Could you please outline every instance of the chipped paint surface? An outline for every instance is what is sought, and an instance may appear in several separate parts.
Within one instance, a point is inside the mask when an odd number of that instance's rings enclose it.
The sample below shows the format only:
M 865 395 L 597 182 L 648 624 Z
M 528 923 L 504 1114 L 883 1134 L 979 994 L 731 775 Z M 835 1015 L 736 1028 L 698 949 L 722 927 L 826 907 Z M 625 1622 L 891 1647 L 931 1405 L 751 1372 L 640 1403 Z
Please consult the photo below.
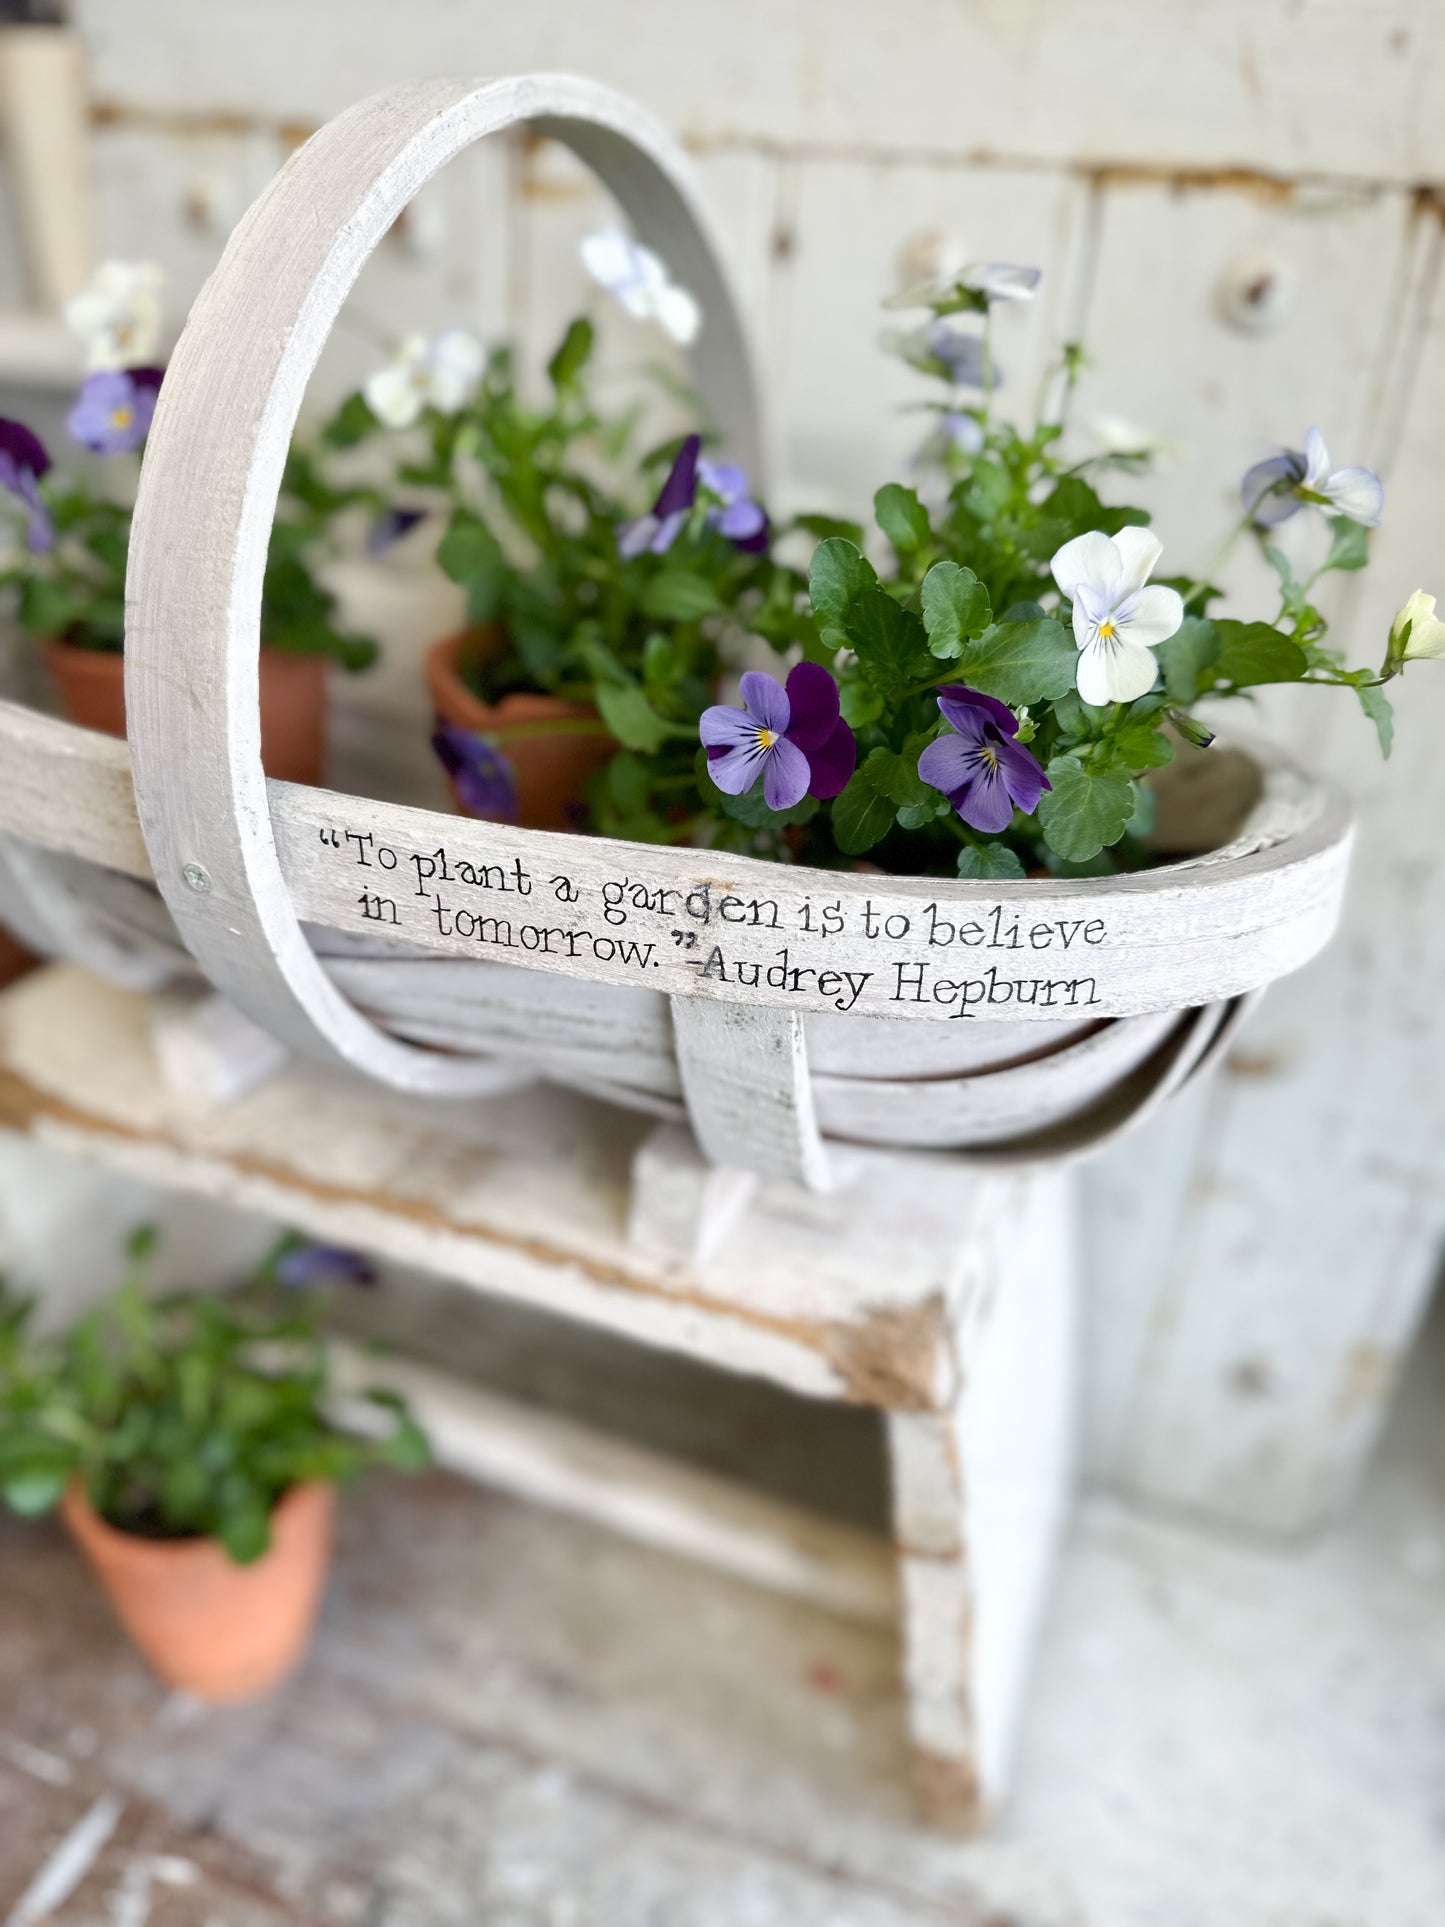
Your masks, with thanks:
M 1352 1521 L 1311 1547 L 1276 1551 L 1086 1502 L 1065 1565 L 1013 1798 L 996 1837 L 965 1845 L 924 1831 L 911 1819 L 894 1640 L 444 1479 L 373 1481 L 343 1511 L 339 1560 L 316 1651 L 288 1691 L 266 1702 L 217 1714 L 165 1695 L 128 1652 L 74 1554 L 52 1526 L 0 1523 L 0 1920 L 62 1838 L 105 1796 L 125 1809 L 76 1892 L 45 1927 L 116 1927 L 115 1910 L 146 1891 L 150 1927 L 631 1927 L 733 1927 L 1277 1927 L 1307 1922 L 1438 1927 L 1445 1855 L 1438 1827 L 1445 1565 L 1440 1544 L 1444 1328 L 1413 1372 L 1397 1430 Z M 69 1762 L 73 1783 L 56 1786 L 11 1764 L 17 1741 Z M 954 1808 L 969 1790 L 945 1773 L 938 1795 Z

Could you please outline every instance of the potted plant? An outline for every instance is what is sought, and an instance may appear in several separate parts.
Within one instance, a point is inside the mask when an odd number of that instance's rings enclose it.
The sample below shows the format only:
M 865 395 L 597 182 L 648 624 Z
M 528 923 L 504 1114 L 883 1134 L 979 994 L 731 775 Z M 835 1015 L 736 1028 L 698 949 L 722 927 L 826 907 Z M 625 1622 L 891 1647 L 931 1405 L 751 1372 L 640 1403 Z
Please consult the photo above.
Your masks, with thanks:
M 469 626 L 430 648 L 425 667 L 436 718 L 435 746 L 463 812 L 538 828 L 600 828 L 659 841 L 672 836 L 689 778 L 694 718 L 715 692 L 729 641 L 750 630 L 783 647 L 802 638 L 796 606 L 805 579 L 773 558 L 769 519 L 737 466 L 708 459 L 699 436 L 678 436 L 638 460 L 632 454 L 637 411 L 606 416 L 592 393 L 593 324 L 581 316 L 570 325 L 548 364 L 549 398 L 532 406 L 519 394 L 512 351 L 503 346 L 488 355 L 460 328 L 412 341 L 343 408 L 327 438 L 333 447 L 352 447 L 388 429 L 403 450 L 375 546 L 432 512 L 446 516 L 436 561 L 467 593 Z M 613 235 L 592 237 L 587 250 L 595 268 L 652 262 L 663 316 L 685 338 L 693 311 L 646 251 Z
M 398 1397 L 378 1390 L 365 1395 L 392 1419 L 386 1436 L 366 1439 L 341 1428 L 331 1416 L 326 1349 L 319 1333 L 316 1294 L 294 1288 L 370 1276 L 355 1255 L 287 1238 L 253 1287 L 229 1298 L 202 1294 L 151 1299 L 144 1283 L 155 1234 L 145 1227 L 128 1241 L 128 1273 L 119 1290 L 60 1337 L 33 1336 L 28 1302 L 0 1298 L 0 1492 L 13 1509 L 29 1517 L 59 1504 L 65 1524 L 100 1579 L 126 1632 L 164 1680 L 218 1703 L 261 1694 L 279 1681 L 304 1652 L 320 1603 L 329 1557 L 335 1490 L 375 1463 L 415 1470 L 429 1463 L 426 1440 Z
M 1031 296 L 1037 271 L 988 263 L 915 297 L 924 319 L 893 343 L 943 391 L 926 402 L 932 425 L 913 477 L 877 491 L 875 529 L 805 517 L 797 537 L 818 537 L 806 577 L 760 551 L 757 577 L 709 618 L 689 677 L 653 679 L 674 658 L 666 635 L 637 651 L 581 647 L 575 693 L 600 708 L 620 746 L 589 785 L 583 827 L 639 845 L 667 842 L 767 859 L 795 870 L 772 902 L 757 879 L 719 915 L 766 914 L 787 937 L 688 930 L 690 889 L 669 892 L 676 868 L 648 873 L 637 851 L 597 933 L 557 940 L 613 957 L 618 927 L 683 949 L 683 965 L 723 998 L 838 983 L 840 963 L 864 966 L 834 1003 L 846 1015 L 869 985 L 875 1015 L 969 1017 L 959 1030 L 892 1024 L 876 1035 L 816 1008 L 806 1019 L 817 1119 L 824 1133 L 857 1141 L 953 1147 L 1015 1142 L 1096 1110 L 1103 1129 L 1118 1087 L 1146 1093 L 1241 1014 L 1227 967 L 1190 987 L 1177 1009 L 1149 1000 L 1099 1023 L 1094 976 L 1033 978 L 1013 952 L 1029 945 L 1112 945 L 1109 927 L 1089 912 L 1207 891 L 1211 869 L 1248 860 L 1236 837 L 1257 798 L 1263 850 L 1288 840 L 1287 769 L 1211 746 L 1220 705 L 1244 706 L 1261 686 L 1290 682 L 1352 691 L 1388 753 L 1392 716 L 1385 686 L 1412 658 L 1445 653 L 1445 629 L 1423 595 L 1401 610 L 1379 668 L 1350 667 L 1330 641 L 1317 585 L 1365 565 L 1384 490 L 1368 469 L 1335 467 L 1317 430 L 1248 470 L 1231 539 L 1256 542 L 1279 587 L 1267 620 L 1223 615 L 1213 575 L 1164 574 L 1146 510 L 1105 499 L 1108 474 L 1143 467 L 1138 451 L 1069 454 L 1055 419 L 1021 429 L 1000 417 L 990 335 L 997 306 Z M 692 546 L 719 536 L 724 491 L 709 484 L 694 436 L 678 445 L 652 511 L 588 533 L 623 606 L 615 621 L 647 631 L 648 584 L 695 571 Z M 920 909 L 902 892 L 891 925 L 872 926 L 866 891 L 828 905 L 827 871 L 964 880 Z M 504 950 L 516 936 L 510 918 L 453 914 L 449 903 L 438 928 Z M 1076 920 L 1032 931 L 1019 900 L 1034 888 Z M 472 773 L 486 806 L 494 741 L 479 733 Z M 667 1072 L 619 1065 L 612 1087 L 625 1094 Z M 1230 791 L 1214 822 L 1173 798 Z M 527 578 L 500 563 L 494 579 L 520 598 Z M 1080 358 L 1066 349 L 1056 390 L 1071 388 Z M 484 1007 L 466 1034 L 472 1048 L 491 1035 Z M 888 964 L 883 940 L 905 937 L 915 948 Z M 1139 893 L 1119 893 L 1120 872 L 1139 875 Z M 771 647 L 777 674 L 755 666 Z M 991 890 L 1008 902 L 977 911 Z
M 9 589 L 20 629 L 39 644 L 63 706 L 73 721 L 109 734 L 125 735 L 122 657 L 126 563 L 136 476 L 164 374 L 154 360 L 160 337 L 160 274 L 153 266 L 106 263 L 66 313 L 85 346 L 89 367 L 67 421 L 70 434 L 100 462 L 70 475 L 61 475 L 38 437 L 21 422 L 0 419 L 0 482 L 20 514 L 20 541 L 0 577 L 0 588 Z M 375 659 L 375 645 L 338 629 L 334 599 L 317 579 L 312 560 L 341 497 L 315 498 L 293 468 L 284 484 L 265 577 L 260 685 L 262 747 L 268 774 L 313 785 L 324 779 L 326 662 L 357 671 Z
M 1323 577 L 1364 567 L 1384 491 L 1368 469 L 1334 467 L 1319 433 L 1256 464 L 1241 481 L 1241 517 L 1229 541 L 1252 536 L 1279 582 L 1278 608 L 1263 621 L 1215 614 L 1222 592 L 1208 576 L 1158 575 L 1161 551 L 1144 508 L 1106 503 L 1096 486 L 1106 472 L 1146 466 L 1139 450 L 1067 457 L 1058 420 L 1041 419 L 1025 432 L 999 416 L 990 319 L 999 305 L 1033 298 L 1038 270 L 989 263 L 901 299 L 924 317 L 890 344 L 945 391 L 924 404 L 933 417 L 915 484 L 889 483 L 874 498 L 877 532 L 809 516 L 796 526 L 824 537 L 813 550 L 802 617 L 791 611 L 791 574 L 774 561 L 757 607 L 743 588 L 727 612 L 734 626 L 788 654 L 786 678 L 753 669 L 742 676 L 736 705 L 705 701 L 706 676 L 672 689 L 668 709 L 653 704 L 647 663 L 615 651 L 605 703 L 634 730 L 615 792 L 646 794 L 691 702 L 697 738 L 692 789 L 679 783 L 667 836 L 825 868 L 867 863 L 895 873 L 994 879 L 1097 875 L 1152 864 L 1153 772 L 1209 748 L 1214 732 L 1193 706 L 1248 697 L 1262 685 L 1290 682 L 1352 689 L 1389 752 L 1392 716 L 1383 685 L 1411 658 L 1435 653 L 1433 610 L 1416 597 L 1401 615 L 1380 670 L 1346 667 L 1314 596 Z M 611 584 L 645 617 L 652 582 L 625 575 L 641 527 L 652 558 L 715 526 L 720 510 L 692 440 L 685 444 L 648 519 L 615 519 Z M 1282 524 L 1315 515 L 1322 534 L 1307 562 L 1280 541 Z M 612 833 L 646 841 L 646 831 L 621 808 L 598 824 Z M 1066 348 L 1055 393 L 1072 388 L 1080 356 Z

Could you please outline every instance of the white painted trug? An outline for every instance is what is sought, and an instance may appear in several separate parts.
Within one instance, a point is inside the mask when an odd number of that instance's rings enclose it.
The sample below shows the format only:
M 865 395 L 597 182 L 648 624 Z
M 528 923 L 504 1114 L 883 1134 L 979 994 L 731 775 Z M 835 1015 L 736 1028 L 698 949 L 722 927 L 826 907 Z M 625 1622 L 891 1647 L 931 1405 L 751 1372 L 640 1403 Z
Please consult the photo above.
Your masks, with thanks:
M 448 80 L 392 90 L 341 115 L 295 155 L 241 223 L 193 310 L 173 358 L 150 437 L 135 516 L 127 578 L 126 710 L 137 762 L 139 808 L 161 888 L 189 944 L 218 986 L 293 1045 L 362 1065 L 399 1087 L 462 1095 L 474 1081 L 472 1069 L 381 1034 L 336 994 L 306 945 L 277 863 L 260 763 L 256 655 L 262 576 L 276 496 L 302 393 L 336 314 L 362 264 L 419 187 L 449 159 L 485 135 L 525 120 L 571 145 L 614 189 L 639 230 L 699 298 L 709 319 L 693 355 L 697 382 L 737 454 L 759 473 L 758 413 L 748 347 L 684 161 L 659 128 L 606 90 L 568 77 L 539 76 L 487 85 Z M 175 886 L 188 862 L 204 863 L 214 889 L 202 900 Z

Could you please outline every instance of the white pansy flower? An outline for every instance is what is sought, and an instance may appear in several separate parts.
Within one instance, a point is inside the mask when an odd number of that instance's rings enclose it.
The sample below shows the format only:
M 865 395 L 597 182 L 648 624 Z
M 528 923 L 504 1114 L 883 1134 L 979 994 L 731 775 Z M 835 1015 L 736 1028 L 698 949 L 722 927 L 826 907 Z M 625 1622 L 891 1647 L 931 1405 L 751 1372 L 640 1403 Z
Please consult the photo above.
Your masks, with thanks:
M 636 319 L 655 321 L 677 344 L 688 347 L 695 339 L 702 323 L 701 308 L 692 294 L 672 280 L 667 267 L 657 255 L 618 229 L 604 229 L 585 238 L 580 247 L 581 259 L 589 274 Z
M 1445 624 L 1436 615 L 1436 597 L 1421 590 L 1414 593 L 1398 612 L 1391 626 L 1389 641 L 1389 660 L 1397 665 L 1412 660 L 1445 658 Z
M 1042 276 L 1039 268 L 1003 262 L 981 262 L 967 265 L 956 273 L 926 285 L 909 287 L 887 298 L 882 305 L 889 309 L 931 307 L 939 314 L 968 309 L 985 313 L 992 304 L 1000 302 L 1029 302 L 1035 298 Z
M 414 425 L 425 407 L 432 406 L 444 414 L 454 414 L 463 404 L 484 367 L 485 354 L 480 342 L 467 329 L 452 328 L 431 339 L 418 335 L 405 340 L 396 361 L 376 371 L 364 384 L 363 395 L 373 414 L 386 426 L 400 429 Z
M 1096 705 L 1134 700 L 1148 692 L 1156 682 L 1157 662 L 1152 649 L 1178 631 L 1185 612 L 1177 590 L 1147 582 L 1163 546 L 1147 528 L 1127 526 L 1110 538 L 1098 530 L 1085 533 L 1065 544 L 1052 558 L 1051 569 L 1062 595 L 1072 603 L 1074 635 L 1078 653 L 1077 690 L 1084 702 Z
M 162 327 L 161 293 L 164 279 L 162 268 L 153 263 L 106 261 L 96 269 L 86 287 L 66 304 L 63 315 L 67 326 L 85 347 L 87 371 L 94 372 L 128 369 L 154 361 L 159 347 Z

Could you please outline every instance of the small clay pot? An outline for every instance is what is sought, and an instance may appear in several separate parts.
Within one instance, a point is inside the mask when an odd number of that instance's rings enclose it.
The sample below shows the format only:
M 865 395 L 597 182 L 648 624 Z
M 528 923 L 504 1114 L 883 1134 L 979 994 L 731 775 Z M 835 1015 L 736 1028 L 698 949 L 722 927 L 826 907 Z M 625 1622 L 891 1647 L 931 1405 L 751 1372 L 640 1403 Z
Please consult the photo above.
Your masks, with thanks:
M 40 960 L 15 941 L 4 928 L 0 926 L 0 991 L 35 967 Z
M 272 1545 L 257 1562 L 237 1566 L 215 1538 L 155 1540 L 117 1530 L 96 1513 L 80 1485 L 72 1485 L 61 1502 L 64 1522 L 100 1580 L 125 1631 L 162 1680 L 215 1704 L 249 1699 L 269 1691 L 296 1665 L 307 1647 L 321 1601 L 330 1558 L 335 1489 L 328 1483 L 305 1483 L 288 1490 L 272 1512 Z
M 577 827 L 587 781 L 619 748 L 615 740 L 604 732 L 566 733 L 547 728 L 562 722 L 601 723 L 596 708 L 541 693 L 515 692 L 492 704 L 485 703 L 465 684 L 459 667 L 467 657 L 485 659 L 499 652 L 505 640 L 499 625 L 483 625 L 440 640 L 427 651 L 424 664 L 436 717 L 490 738 L 511 766 L 517 799 L 517 822 L 529 828 L 565 830 Z M 457 810 L 466 813 L 453 785 Z
M 260 652 L 260 695 L 262 762 L 268 777 L 318 786 L 325 780 L 326 658 L 317 655 L 300 656 L 263 647 Z M 43 644 L 46 665 L 57 687 L 65 713 L 79 725 L 122 738 L 126 734 L 123 659 L 119 652 L 88 649 L 53 638 Z

